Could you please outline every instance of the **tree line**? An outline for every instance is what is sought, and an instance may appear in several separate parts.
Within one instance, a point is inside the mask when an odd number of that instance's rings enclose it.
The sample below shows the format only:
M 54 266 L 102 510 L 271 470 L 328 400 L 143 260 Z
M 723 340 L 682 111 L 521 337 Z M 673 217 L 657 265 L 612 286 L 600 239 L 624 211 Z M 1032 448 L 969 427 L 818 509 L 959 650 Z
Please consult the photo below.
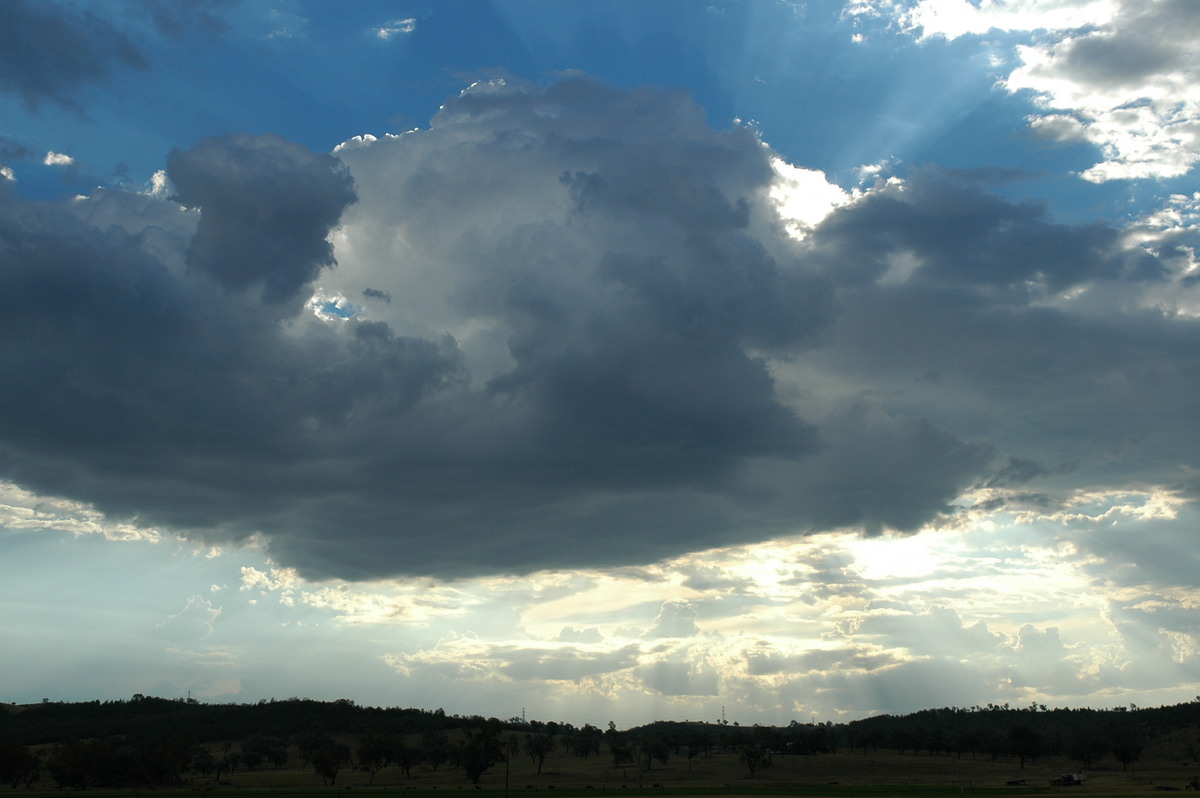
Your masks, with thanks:
M 458 768 L 466 780 L 478 784 L 482 773 L 514 756 L 527 756 L 539 775 L 548 756 L 610 756 L 612 765 L 648 771 L 675 758 L 735 754 L 750 776 L 780 757 L 872 753 L 883 749 L 910 756 L 1011 757 L 1024 764 L 1045 756 L 1067 756 L 1086 769 L 1109 757 L 1125 767 L 1137 761 L 1149 741 L 1182 731 L 1189 740 L 1187 755 L 1198 760 L 1195 731 L 1200 725 L 1200 700 L 1161 708 L 1052 709 L 1036 704 L 1023 708 L 989 704 L 985 707 L 930 709 L 902 716 L 880 715 L 840 724 L 791 722 L 787 727 L 661 721 L 623 731 L 610 722 L 605 730 L 592 725 L 448 715 L 441 710 L 362 707 L 349 700 L 326 702 L 295 698 L 251 704 L 214 704 L 134 695 L 130 700 L 0 707 L 0 781 L 16 788 L 49 778 L 62 788 L 151 787 L 179 784 L 190 775 L 218 779 L 238 771 L 280 767 L 294 757 L 326 785 L 335 785 L 339 774 L 351 767 L 366 773 L 371 784 L 384 768 L 396 767 L 409 777 L 414 766 Z

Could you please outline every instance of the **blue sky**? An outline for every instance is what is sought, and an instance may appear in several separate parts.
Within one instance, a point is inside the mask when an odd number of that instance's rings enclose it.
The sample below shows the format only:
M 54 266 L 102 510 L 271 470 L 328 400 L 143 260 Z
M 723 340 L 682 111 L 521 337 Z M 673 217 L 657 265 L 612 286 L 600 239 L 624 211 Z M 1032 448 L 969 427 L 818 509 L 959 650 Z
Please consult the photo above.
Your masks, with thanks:
M 295 696 L 628 726 L 656 719 L 829 720 L 986 702 L 1078 706 L 1175 703 L 1200 693 L 1200 590 L 1195 577 L 1200 309 L 1197 291 L 1200 11 L 1186 0 L 855 0 L 686 3 L 378 2 L 7 2 L 0 4 L 0 279 L 7 306 L 0 338 L 0 619 L 22 645 L 0 652 L 7 702 L 189 694 L 211 702 Z

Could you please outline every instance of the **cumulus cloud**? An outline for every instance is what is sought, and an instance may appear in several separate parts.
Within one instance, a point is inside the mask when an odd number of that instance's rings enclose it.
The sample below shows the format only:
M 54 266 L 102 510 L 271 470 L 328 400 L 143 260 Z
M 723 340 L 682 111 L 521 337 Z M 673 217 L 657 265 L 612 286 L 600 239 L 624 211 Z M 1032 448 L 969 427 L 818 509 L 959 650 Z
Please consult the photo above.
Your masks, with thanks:
M 693 637 L 699 634 L 700 630 L 696 622 L 696 610 L 686 602 L 671 601 L 664 603 L 651 629 L 643 636 L 648 639 Z
M 664 657 L 636 669 L 635 673 L 649 689 L 666 696 L 717 696 L 720 683 L 719 676 L 715 670 L 688 656 L 685 653 L 672 657 Z
M 172 614 L 158 626 L 159 633 L 182 643 L 193 643 L 211 636 L 216 621 L 223 610 L 219 607 L 214 607 L 211 601 L 199 595 L 195 595 L 189 598 L 182 609 Z
M 0 475 L 29 490 L 89 503 L 110 518 L 224 543 L 262 536 L 272 559 L 308 578 L 366 579 L 403 573 L 445 576 L 641 563 L 715 546 L 831 529 L 913 532 L 961 513 L 960 496 L 988 479 L 1062 480 L 1067 460 L 1119 472 L 1120 458 L 1102 457 L 1092 429 L 1167 436 L 1151 457 L 1164 472 L 1191 462 L 1196 428 L 1182 398 L 1194 394 L 1194 374 L 1172 367 L 1197 334 L 1190 321 L 1129 308 L 1127 299 L 1184 282 L 1183 268 L 1104 225 L 1060 225 L 1036 205 L 1007 203 L 986 191 L 987 176 L 926 170 L 843 201 L 811 218 L 801 241 L 779 205 L 780 159 L 751 129 L 714 130 L 686 94 L 664 90 L 619 90 L 582 77 L 545 87 L 500 81 L 475 85 L 447 103 L 426 131 L 351 140 L 327 156 L 274 136 L 212 138 L 168 155 L 164 189 L 148 193 L 101 191 L 63 207 L 0 196 L 0 287 L 12 298 L 0 360 L 12 380 L 0 401 Z
M 1050 42 L 1032 44 L 1019 50 L 1023 64 L 1005 80 L 1010 91 L 1026 89 L 1033 91 L 1047 112 L 1034 118 L 1035 125 L 1053 125 L 1058 118 L 1076 126 L 1076 136 L 1099 147 L 1105 159 L 1082 173 L 1083 178 L 1095 182 L 1117 179 L 1178 176 L 1189 172 L 1200 159 L 1200 102 L 1194 99 L 1200 84 L 1195 65 L 1200 55 L 1200 10 L 1185 0 L 1161 0 L 1152 3 L 1122 2 L 1098 23 Z
M 43 164 L 49 166 L 69 166 L 75 163 L 74 158 L 66 154 L 48 151 L 43 159 Z
M 1176 177 L 1188 173 L 1200 159 L 1200 85 L 1195 66 L 1200 55 L 1200 11 L 1190 0 L 1051 0 L 1014 0 L 976 5 L 962 0 L 921 0 L 907 9 L 891 3 L 871 8 L 877 13 L 889 12 L 922 37 L 980 35 L 992 30 L 1041 32 L 1038 38 L 1016 48 L 1019 65 L 1001 82 L 1010 92 L 1031 91 L 1042 111 L 1029 117 L 1034 132 L 1051 140 L 1088 142 L 1099 150 L 1103 159 L 1080 174 L 1091 182 L 1124 179 Z
M 559 635 L 558 640 L 562 642 L 577 643 L 600 643 L 603 638 L 598 628 L 593 627 L 581 630 L 568 626 L 563 628 Z

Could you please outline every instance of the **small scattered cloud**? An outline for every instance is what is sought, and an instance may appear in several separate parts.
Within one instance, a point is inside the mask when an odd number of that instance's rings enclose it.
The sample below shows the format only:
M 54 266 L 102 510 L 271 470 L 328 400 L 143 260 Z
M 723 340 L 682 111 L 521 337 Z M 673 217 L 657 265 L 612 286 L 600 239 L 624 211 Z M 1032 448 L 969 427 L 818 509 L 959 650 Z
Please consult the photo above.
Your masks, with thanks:
M 389 40 L 397 36 L 411 33 L 416 30 L 417 24 L 417 18 L 411 18 L 396 19 L 388 21 L 373 29 L 374 35 L 378 38 L 384 40 Z
M 268 11 L 267 24 L 270 30 L 266 35 L 268 39 L 281 40 L 301 39 L 306 36 L 311 22 L 303 16 L 273 8 Z
M 694 607 L 686 602 L 670 601 L 664 602 L 653 626 L 645 633 L 644 638 L 651 640 L 666 638 L 680 638 L 693 637 L 701 633 L 696 621 L 696 612 Z
M 377 299 L 386 303 L 390 303 L 392 298 L 390 293 L 369 287 L 362 290 L 362 295 L 368 299 Z
M 183 643 L 193 643 L 206 639 L 212 635 L 217 618 L 221 615 L 222 609 L 213 605 L 211 601 L 199 595 L 195 595 L 189 598 L 182 609 L 168 616 L 157 628 L 163 634 Z
M 558 637 L 558 641 L 570 643 L 585 643 L 592 644 L 602 642 L 603 637 L 598 628 L 594 627 L 583 629 L 577 629 L 568 626 L 563 628 Z
M 49 166 L 69 166 L 75 163 L 74 158 L 65 154 L 50 151 L 43 157 L 43 164 Z

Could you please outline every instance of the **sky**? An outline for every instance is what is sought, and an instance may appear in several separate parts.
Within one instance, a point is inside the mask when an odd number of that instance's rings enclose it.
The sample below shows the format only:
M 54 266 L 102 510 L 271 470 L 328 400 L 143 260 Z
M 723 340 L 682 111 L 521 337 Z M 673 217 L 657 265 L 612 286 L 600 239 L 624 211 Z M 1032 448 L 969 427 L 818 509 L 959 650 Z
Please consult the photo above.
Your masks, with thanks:
M 629 727 L 659 719 L 784 724 L 987 704 L 1107 707 L 1187 702 L 1200 692 L 1200 180 L 1200 5 L 1191 0 L 740 0 L 638 2 L 214 0 L 0 0 L 0 629 L 0 701 L 123 699 L 138 693 L 225 703 L 296 697 Z

